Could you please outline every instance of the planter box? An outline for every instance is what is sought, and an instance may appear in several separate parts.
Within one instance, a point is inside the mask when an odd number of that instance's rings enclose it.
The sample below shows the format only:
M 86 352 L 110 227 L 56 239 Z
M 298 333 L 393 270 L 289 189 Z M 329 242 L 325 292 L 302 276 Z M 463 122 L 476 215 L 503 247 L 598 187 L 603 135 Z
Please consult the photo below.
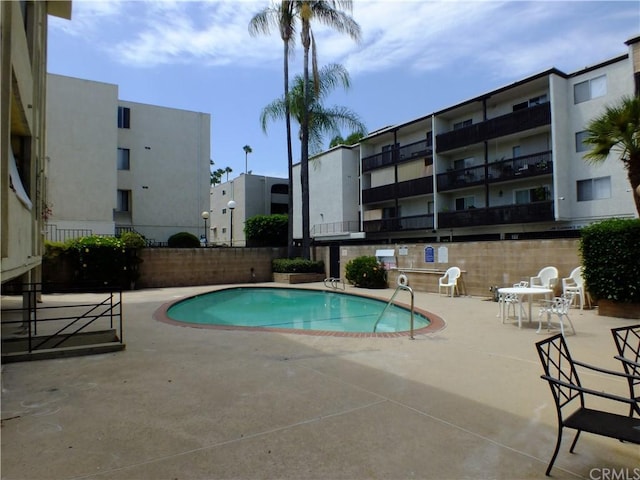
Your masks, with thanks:
M 598 315 L 603 316 L 633 319 L 640 319 L 640 304 L 636 303 L 622 303 L 601 299 L 598 302 Z
M 320 282 L 324 281 L 326 275 L 319 273 L 273 273 L 273 281 L 277 283 L 292 284 Z

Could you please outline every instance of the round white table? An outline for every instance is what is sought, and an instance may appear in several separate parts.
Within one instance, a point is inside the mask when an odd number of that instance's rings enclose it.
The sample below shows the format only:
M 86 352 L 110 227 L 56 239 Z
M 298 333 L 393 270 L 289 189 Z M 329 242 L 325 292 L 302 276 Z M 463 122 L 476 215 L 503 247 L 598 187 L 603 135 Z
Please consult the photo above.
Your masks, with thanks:
M 553 289 L 538 287 L 507 287 L 498 289 L 498 294 L 516 294 L 520 303 L 524 296 L 528 296 L 528 300 L 529 306 L 528 310 L 529 314 L 529 321 L 531 321 L 532 307 L 532 297 L 536 295 L 545 295 L 545 297 L 553 293 Z M 518 327 L 521 328 L 522 318 L 522 309 L 518 307 Z M 503 323 L 505 313 L 504 302 L 500 306 L 502 319 Z

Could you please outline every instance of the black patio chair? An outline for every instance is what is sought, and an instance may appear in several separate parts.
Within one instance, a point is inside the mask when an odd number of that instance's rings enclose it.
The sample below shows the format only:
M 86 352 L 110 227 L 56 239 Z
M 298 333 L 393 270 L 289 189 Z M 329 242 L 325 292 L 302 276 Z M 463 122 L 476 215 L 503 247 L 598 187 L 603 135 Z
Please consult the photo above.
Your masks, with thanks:
M 637 399 L 619 396 L 596 390 L 586 388 L 581 385 L 576 366 L 578 366 L 604 374 L 629 378 L 628 374 L 604 369 L 573 360 L 562 334 L 558 334 L 536 343 L 537 350 L 545 373 L 540 377 L 548 382 L 555 402 L 558 422 L 558 432 L 556 446 L 545 473 L 548 477 L 560 448 L 564 426 L 577 431 L 570 448 L 571 454 L 582 431 L 633 443 L 640 444 L 640 418 L 585 407 L 585 398 L 598 397 L 629 405 L 632 410 L 640 414 L 640 406 Z
M 627 379 L 630 393 L 630 398 L 640 401 L 640 324 L 615 328 L 611 329 L 618 352 L 618 354 L 615 358 L 621 362 L 624 369 L 625 373 L 629 375 Z M 633 416 L 634 410 L 631 406 L 629 416 Z

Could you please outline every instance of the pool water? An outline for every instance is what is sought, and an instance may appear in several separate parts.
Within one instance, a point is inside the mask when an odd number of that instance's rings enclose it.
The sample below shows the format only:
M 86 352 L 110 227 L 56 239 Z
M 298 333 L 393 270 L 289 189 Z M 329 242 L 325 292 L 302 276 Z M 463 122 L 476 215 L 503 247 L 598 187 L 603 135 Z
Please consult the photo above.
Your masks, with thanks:
M 253 287 L 242 287 L 220 290 L 188 298 L 174 304 L 167 309 L 167 316 L 172 320 L 194 324 L 282 329 L 312 330 L 342 332 L 363 332 L 372 333 L 376 322 L 387 305 L 384 301 L 336 292 L 285 288 Z M 391 304 L 377 324 L 376 333 L 410 331 L 410 310 Z M 414 326 L 416 330 L 428 326 L 430 322 L 424 315 L 414 312 Z

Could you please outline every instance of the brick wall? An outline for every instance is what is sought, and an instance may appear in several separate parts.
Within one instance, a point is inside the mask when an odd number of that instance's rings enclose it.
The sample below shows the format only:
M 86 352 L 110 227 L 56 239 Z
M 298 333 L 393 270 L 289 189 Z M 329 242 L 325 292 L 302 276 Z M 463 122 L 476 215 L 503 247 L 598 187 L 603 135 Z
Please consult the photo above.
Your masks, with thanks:
M 398 270 L 389 271 L 389 285 L 395 287 L 399 270 L 404 271 L 409 280 L 409 284 L 415 291 L 438 292 L 438 279 L 449 266 L 458 266 L 463 270 L 462 279 L 467 294 L 478 296 L 490 296 L 489 287 L 493 285 L 508 286 L 536 275 L 544 266 L 555 266 L 559 271 L 560 278 L 567 277 L 573 269 L 581 264 L 578 239 L 552 239 L 548 240 L 529 240 L 482 242 L 438 243 L 428 244 L 434 247 L 436 254 L 435 263 L 424 263 L 424 250 L 427 244 L 371 245 L 340 246 L 340 262 L 341 278 L 344 278 L 344 269 L 349 260 L 362 255 L 375 255 L 376 250 L 395 248 Z M 317 247 L 315 252 L 318 259 L 323 259 L 329 265 L 329 247 Z M 446 247 L 448 252 L 448 262 L 438 263 L 438 247 Z M 404 256 L 398 255 L 398 246 L 406 246 L 408 255 Z M 429 269 L 433 272 L 411 272 L 411 267 L 424 270 Z
M 286 256 L 286 251 L 279 248 L 209 248 L 175 249 L 166 248 L 152 249 L 141 249 L 140 257 L 142 261 L 139 267 L 140 276 L 136 284 L 136 288 L 146 288 L 237 283 L 266 282 L 272 280 L 272 260 Z

